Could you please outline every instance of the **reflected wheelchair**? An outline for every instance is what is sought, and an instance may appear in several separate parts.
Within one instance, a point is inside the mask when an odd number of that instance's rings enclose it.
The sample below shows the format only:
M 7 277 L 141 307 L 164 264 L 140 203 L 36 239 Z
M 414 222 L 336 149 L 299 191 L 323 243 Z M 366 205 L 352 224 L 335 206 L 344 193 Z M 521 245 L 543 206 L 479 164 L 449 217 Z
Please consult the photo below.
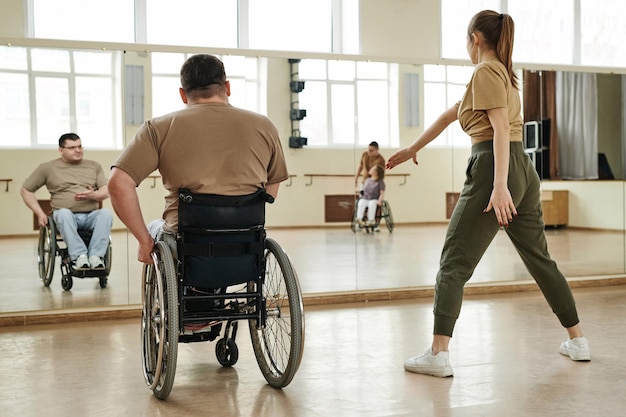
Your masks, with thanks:
M 61 283 L 63 289 L 69 291 L 73 285 L 73 278 L 98 278 L 99 282 L 100 288 L 106 288 L 111 268 L 112 256 L 112 250 L 111 237 L 109 237 L 109 243 L 104 258 L 105 270 L 78 270 L 74 269 L 69 254 L 67 246 L 61 236 L 51 215 L 48 215 L 48 225 L 39 228 L 38 255 L 38 266 L 39 276 L 43 283 L 46 287 L 50 286 L 54 273 L 55 260 L 58 255 L 60 257 Z M 79 235 L 88 247 L 92 232 L 89 230 L 83 230 L 79 229 Z
M 351 226 L 352 231 L 356 232 L 359 230 L 364 230 L 368 233 L 381 230 L 379 228 L 382 219 L 384 219 L 385 224 L 389 232 L 392 233 L 394 228 L 394 224 L 392 212 L 389 204 L 387 200 L 383 200 L 381 205 L 377 206 L 374 224 L 370 226 L 367 222 L 367 208 L 365 211 L 363 218 L 361 219 L 363 224 L 360 224 L 356 218 L 358 201 L 362 193 L 358 193 L 355 199 L 354 210 L 352 217 Z
M 152 256 L 154 264 L 144 264 L 142 276 L 142 363 L 146 383 L 156 397 L 163 400 L 170 394 L 174 382 L 177 362 L 178 343 L 212 341 L 223 335 L 215 344 L 215 352 L 218 362 L 224 367 L 235 366 L 239 356 L 236 338 L 239 320 L 247 320 L 256 361 L 266 381 L 275 388 L 282 388 L 290 383 L 300 364 L 304 346 L 304 311 L 298 278 L 289 258 L 276 241 L 266 237 L 265 224 L 265 204 L 275 200 L 263 189 L 246 196 L 224 196 L 193 193 L 182 188 L 179 192 L 178 227 L 177 235 L 166 233 L 157 240 Z

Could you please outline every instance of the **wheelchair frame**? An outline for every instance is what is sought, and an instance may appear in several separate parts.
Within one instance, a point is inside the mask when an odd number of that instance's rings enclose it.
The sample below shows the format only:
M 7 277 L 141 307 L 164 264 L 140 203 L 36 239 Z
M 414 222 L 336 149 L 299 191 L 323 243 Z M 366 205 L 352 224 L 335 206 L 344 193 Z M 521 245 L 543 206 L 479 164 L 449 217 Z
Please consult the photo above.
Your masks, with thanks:
M 61 258 L 60 268 L 62 276 L 61 285 L 64 290 L 69 291 L 73 285 L 73 278 L 98 278 L 99 282 L 100 288 L 106 288 L 111 268 L 112 256 L 112 242 L 109 235 L 109 243 L 104 258 L 105 270 L 77 270 L 73 268 L 67 247 L 62 237 L 58 231 L 52 216 L 48 216 L 48 224 L 39 230 L 38 253 L 38 266 L 39 276 L 45 287 L 49 287 L 53 279 L 55 262 L 57 255 Z M 79 230 L 79 234 L 85 243 L 88 245 L 91 234 L 90 232 Z
M 223 334 L 216 344 L 215 351 L 218 362 L 226 368 L 235 365 L 239 356 L 236 338 L 239 320 L 247 320 L 256 361 L 266 381 L 275 388 L 285 387 L 291 382 L 300 364 L 304 347 L 304 313 L 300 288 L 297 275 L 287 255 L 276 241 L 266 237 L 263 224 L 236 228 L 186 227 L 180 222 L 177 236 L 165 234 L 156 244 L 152 255 L 154 263 L 144 265 L 142 277 L 142 359 L 145 382 L 156 397 L 165 400 L 169 395 L 174 383 L 177 361 L 178 343 L 212 341 L 219 337 L 225 322 Z M 230 241 L 243 236 L 245 240 L 240 247 L 245 248 L 241 254 L 258 257 L 255 276 L 240 278 L 232 283 L 224 282 L 211 289 L 205 287 L 203 293 L 198 295 L 196 286 L 190 284 L 187 257 L 199 256 L 203 260 L 214 260 L 222 256 L 240 263 L 246 260 L 232 254 L 239 244 L 218 242 L 222 237 Z M 190 195 L 194 198 L 203 196 L 180 190 L 178 203 Z M 199 244 L 186 242 L 189 236 L 200 236 L 206 240 Z M 262 191 L 260 198 L 268 198 L 262 203 L 264 223 L 264 202 L 272 202 L 274 198 Z M 205 273 L 208 283 L 215 277 Z M 192 311 L 189 303 L 196 303 Z M 213 267 L 208 263 L 207 270 Z
M 394 224 L 392 212 L 389 204 L 387 200 L 383 200 L 381 206 L 377 206 L 374 225 L 367 225 L 367 223 L 360 225 L 356 219 L 357 209 L 357 205 L 359 198 L 358 193 L 355 199 L 354 210 L 351 222 L 351 230 L 356 233 L 358 230 L 363 229 L 368 233 L 377 231 L 383 218 L 389 233 L 392 233 L 394 228 Z M 367 208 L 362 219 L 365 223 L 367 220 Z

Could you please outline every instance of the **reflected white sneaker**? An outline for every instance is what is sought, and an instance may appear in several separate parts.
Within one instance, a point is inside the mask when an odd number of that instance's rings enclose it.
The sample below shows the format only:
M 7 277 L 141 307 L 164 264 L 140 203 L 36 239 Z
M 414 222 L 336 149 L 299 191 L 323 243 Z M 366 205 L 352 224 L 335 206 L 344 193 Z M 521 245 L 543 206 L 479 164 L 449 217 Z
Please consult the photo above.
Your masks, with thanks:
M 87 255 L 83 254 L 82 253 L 74 262 L 74 269 L 79 270 L 85 270 L 90 268 L 89 260 L 88 259 Z
M 104 263 L 102 259 L 103 258 L 101 258 L 97 256 L 90 256 L 89 259 L 89 264 L 92 270 L 101 270 L 105 269 Z
M 453 370 L 449 361 L 449 351 L 442 351 L 435 355 L 430 348 L 423 355 L 407 359 L 404 363 L 404 370 L 415 373 L 429 375 L 439 377 L 446 377 L 453 376 Z
M 571 360 L 578 361 L 589 361 L 591 358 L 589 345 L 588 340 L 584 337 L 577 337 L 579 338 L 569 339 L 563 342 L 560 346 L 559 351 L 562 355 L 569 356 Z

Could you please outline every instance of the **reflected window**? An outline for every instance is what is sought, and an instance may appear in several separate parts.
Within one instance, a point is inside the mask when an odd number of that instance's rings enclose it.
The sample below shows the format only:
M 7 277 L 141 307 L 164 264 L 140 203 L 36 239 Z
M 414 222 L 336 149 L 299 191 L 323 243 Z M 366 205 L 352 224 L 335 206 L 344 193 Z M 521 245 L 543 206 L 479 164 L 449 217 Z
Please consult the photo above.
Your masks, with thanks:
M 228 101 L 234 106 L 263 114 L 267 114 L 264 74 L 266 74 L 267 58 L 260 58 L 237 56 L 223 56 L 215 55 L 224 62 L 227 78 L 231 86 L 231 95 Z M 185 61 L 191 54 L 169 53 L 152 53 L 152 117 L 158 116 L 183 109 L 185 105 L 182 101 L 179 93 L 180 83 L 180 69 Z
M 121 120 L 115 116 L 121 112 L 121 101 L 116 93 L 116 87 L 119 83 L 119 53 L 104 51 L 76 51 L 40 48 L 19 48 L 0 46 L 0 56 L 9 58 L 0 60 L 0 147 L 56 147 L 59 135 L 69 132 L 77 132 L 89 148 L 118 149 L 122 146 Z
M 30 105 L 28 79 L 27 74 L 19 74 L 3 73 L 0 69 L 0 132 L 0 146 L 6 147 L 11 146 L 22 147 L 26 147 L 30 146 Z
M 424 113 L 425 127 L 430 126 L 442 112 L 451 107 L 462 99 L 464 93 L 473 73 L 474 67 L 467 66 L 424 65 L 424 102 L 426 103 Z M 428 146 L 443 146 L 466 147 L 472 146 L 469 138 L 462 130 L 458 122 L 455 122 L 450 125 L 434 140 Z
M 299 63 L 299 78 L 305 81 L 305 88 L 298 96 L 298 107 L 307 110 L 307 115 L 300 123 L 300 130 L 303 136 L 308 138 L 308 146 L 365 146 L 374 140 L 384 147 L 397 147 L 399 142 L 398 89 L 398 65 L 379 62 L 365 62 L 305 59 Z

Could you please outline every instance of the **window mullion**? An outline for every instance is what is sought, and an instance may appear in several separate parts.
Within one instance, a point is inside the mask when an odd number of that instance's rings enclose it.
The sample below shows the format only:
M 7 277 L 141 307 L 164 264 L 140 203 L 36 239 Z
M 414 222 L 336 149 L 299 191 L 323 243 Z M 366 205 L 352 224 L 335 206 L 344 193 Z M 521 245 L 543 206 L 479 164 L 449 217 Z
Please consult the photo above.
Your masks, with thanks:
M 27 48 L 27 66 L 29 98 L 30 116 L 31 142 L 31 146 L 36 146 L 39 141 L 38 137 L 37 122 L 36 95 L 36 88 L 35 77 L 32 70 L 31 48 Z
M 249 20 L 249 0 L 238 0 L 237 26 L 237 31 L 238 37 L 237 44 L 238 48 L 244 49 L 248 49 L 250 44 L 249 37 L 250 39 L 249 29 L 250 25 Z
M 77 120 L 76 116 L 77 112 L 76 101 L 76 78 L 74 60 L 74 51 L 70 51 L 70 70 L 67 76 L 68 82 L 69 109 L 70 125 L 70 130 L 73 132 L 77 132 Z
M 147 0 L 134 0 L 134 20 L 135 26 L 134 31 L 135 43 L 148 43 L 147 40 Z

